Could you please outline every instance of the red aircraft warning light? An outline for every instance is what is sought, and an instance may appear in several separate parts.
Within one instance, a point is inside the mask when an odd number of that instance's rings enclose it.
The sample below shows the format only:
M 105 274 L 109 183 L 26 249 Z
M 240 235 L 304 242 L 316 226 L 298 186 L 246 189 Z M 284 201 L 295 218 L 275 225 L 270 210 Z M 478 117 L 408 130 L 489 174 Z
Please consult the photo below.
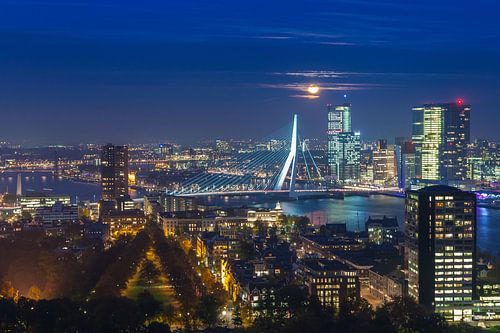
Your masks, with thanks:
M 459 105 L 463 105 L 463 99 L 460 98 L 456 100 L 456 103 Z

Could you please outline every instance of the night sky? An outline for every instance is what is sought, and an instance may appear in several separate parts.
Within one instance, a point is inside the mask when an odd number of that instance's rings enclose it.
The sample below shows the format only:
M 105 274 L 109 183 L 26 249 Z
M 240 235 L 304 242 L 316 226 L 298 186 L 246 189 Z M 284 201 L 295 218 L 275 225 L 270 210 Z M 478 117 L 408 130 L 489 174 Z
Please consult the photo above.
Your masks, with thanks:
M 71 144 L 86 142 L 136 143 L 169 140 L 188 143 L 211 138 L 262 138 L 289 123 L 294 112 L 299 114 L 303 136 L 324 138 L 326 127 L 326 103 L 343 103 L 345 94 L 352 105 L 353 128 L 360 131 L 364 140 L 411 135 L 411 106 L 422 103 L 454 101 L 459 96 L 472 105 L 471 119 L 472 137 L 500 140 L 500 105 L 500 4 L 496 1 L 425 0 L 417 1 L 389 0 L 218 1 L 158 0 L 153 1 L 99 0 L 0 0 L 0 138 L 31 145 L 55 143 Z M 302 89 L 310 84 L 318 84 L 323 88 L 319 99 L 305 99 Z

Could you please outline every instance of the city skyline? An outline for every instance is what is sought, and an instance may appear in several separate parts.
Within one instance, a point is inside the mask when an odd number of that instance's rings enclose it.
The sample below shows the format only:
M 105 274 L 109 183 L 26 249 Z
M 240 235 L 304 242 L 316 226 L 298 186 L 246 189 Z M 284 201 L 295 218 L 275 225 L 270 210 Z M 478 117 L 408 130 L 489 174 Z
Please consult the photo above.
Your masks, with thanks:
M 500 332 L 500 136 L 498 131 L 500 104 L 496 99 L 500 92 L 500 3 L 490 0 L 419 0 L 256 0 L 252 1 L 0 0 L 0 199 L 0 332 L 122 332 L 335 333 L 426 332 L 459 333 Z
M 359 1 L 345 0 L 327 4 L 323 1 L 275 3 L 229 4 L 189 6 L 177 1 L 153 2 L 147 8 L 131 2 L 106 1 L 98 3 L 84 2 L 11 1 L 0 4 L 2 48 L 0 55 L 0 102 L 4 123 L 17 126 L 4 126 L 2 138 L 24 143 L 50 144 L 146 142 L 168 139 L 189 143 L 210 138 L 257 138 L 265 136 L 286 122 L 292 114 L 298 113 L 308 137 L 325 138 L 326 104 L 342 104 L 344 93 L 353 105 L 353 122 L 365 141 L 411 135 L 411 108 L 420 104 L 452 102 L 459 97 L 472 106 L 471 137 L 497 140 L 498 106 L 496 100 L 500 78 L 496 63 L 500 49 L 498 24 L 492 15 L 499 5 L 489 1 L 476 3 L 443 1 L 438 5 L 428 1 L 402 5 L 396 1 Z M 317 99 L 303 98 L 310 84 L 317 84 L 320 89 Z

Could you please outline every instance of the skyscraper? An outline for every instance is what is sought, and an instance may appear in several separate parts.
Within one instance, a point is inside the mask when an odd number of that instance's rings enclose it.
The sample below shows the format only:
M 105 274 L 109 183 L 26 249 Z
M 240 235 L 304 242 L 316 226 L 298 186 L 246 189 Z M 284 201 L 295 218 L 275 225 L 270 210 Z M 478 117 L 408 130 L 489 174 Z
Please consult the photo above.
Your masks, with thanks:
M 115 201 L 123 199 L 128 196 L 128 150 L 127 146 L 116 146 L 109 144 L 102 147 L 101 154 L 101 174 L 102 196 L 102 200 L 109 201 Z
M 328 117 L 328 131 L 333 133 L 348 132 L 352 132 L 351 123 L 351 104 L 347 103 L 340 105 L 333 105 L 329 104 L 327 105 Z
M 413 108 L 413 118 L 412 139 L 416 149 L 415 168 L 416 166 L 416 177 L 423 180 L 438 181 L 461 180 L 466 179 L 466 168 L 467 146 L 470 140 L 470 105 L 465 105 L 462 100 L 458 100 L 454 103 L 434 104 L 426 104 L 419 106 Z
M 459 321 L 472 319 L 472 302 L 476 279 L 475 265 L 476 251 L 476 198 L 474 194 L 462 191 L 456 188 L 442 185 L 437 185 L 424 188 L 417 191 L 407 191 L 406 202 L 405 227 L 405 264 L 407 268 L 408 290 L 410 296 L 429 309 L 443 314 L 447 320 Z
M 372 151 L 373 165 L 373 183 L 380 185 L 395 185 L 396 179 L 396 165 L 395 154 L 393 145 L 388 145 L 386 140 L 381 139 L 377 141 L 377 147 Z
M 346 182 L 359 180 L 360 174 L 360 137 L 359 133 L 352 132 L 351 121 L 351 104 L 344 104 L 340 105 L 327 105 L 328 115 L 328 128 L 327 132 L 328 138 L 328 145 L 327 160 L 330 173 L 334 181 Z
M 396 138 L 395 151 L 397 170 L 398 183 L 398 187 L 402 189 L 407 188 L 410 183 L 411 179 L 415 179 L 415 147 L 411 139 L 403 138 Z

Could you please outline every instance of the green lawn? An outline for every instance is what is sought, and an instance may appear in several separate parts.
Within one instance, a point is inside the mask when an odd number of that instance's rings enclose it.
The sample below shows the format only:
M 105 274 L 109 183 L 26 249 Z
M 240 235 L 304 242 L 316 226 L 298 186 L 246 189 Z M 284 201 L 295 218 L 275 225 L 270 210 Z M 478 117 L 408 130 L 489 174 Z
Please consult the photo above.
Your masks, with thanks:
M 141 273 L 141 270 L 148 261 L 158 267 L 158 271 L 160 271 L 159 261 L 154 252 L 150 249 L 146 254 L 146 256 L 142 262 L 138 266 L 135 274 L 128 280 L 126 289 L 122 293 L 122 295 L 135 300 L 140 293 L 147 290 L 153 297 L 164 304 L 164 305 L 171 304 L 176 308 L 178 308 L 178 303 L 174 296 L 175 294 L 173 288 L 170 284 L 167 277 L 162 273 L 155 278 L 156 283 L 149 284 L 142 281 L 140 277 Z

